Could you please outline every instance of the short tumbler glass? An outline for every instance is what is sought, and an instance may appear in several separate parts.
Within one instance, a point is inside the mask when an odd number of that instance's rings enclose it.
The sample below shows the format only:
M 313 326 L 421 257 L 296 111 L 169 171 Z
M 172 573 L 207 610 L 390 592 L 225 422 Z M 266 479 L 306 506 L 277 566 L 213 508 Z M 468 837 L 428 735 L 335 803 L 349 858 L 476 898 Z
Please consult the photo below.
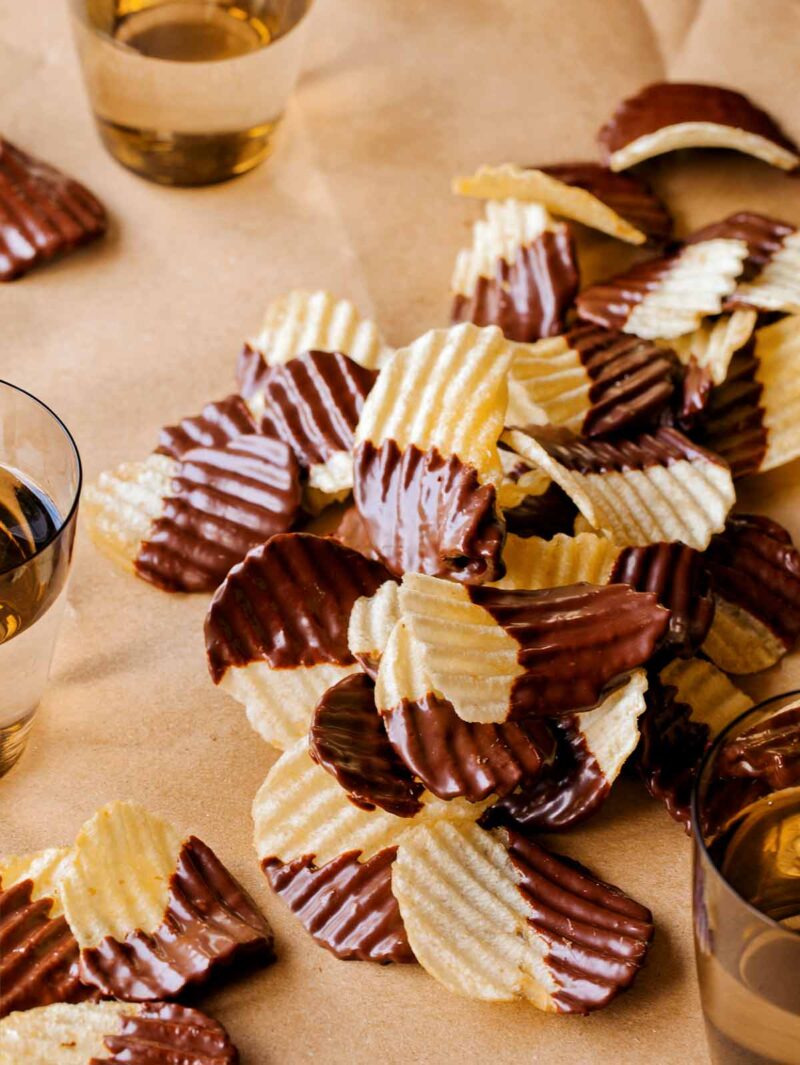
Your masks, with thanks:
M 0 380 L 0 777 L 20 759 L 39 703 L 45 688 L 66 598 L 81 483 L 81 465 L 78 450 L 67 428 L 48 407 L 24 390 Z
M 707 753 L 697 777 L 692 810 L 695 954 L 711 1059 L 714 1065 L 800 1065 L 800 786 L 800 744 L 800 690 L 773 698 L 750 710 L 730 724 Z M 753 728 L 769 742 L 784 737 L 775 775 L 783 779 L 777 787 L 764 777 L 735 777 L 720 771 L 722 751 L 728 754 Z M 789 719 L 790 728 L 780 727 Z

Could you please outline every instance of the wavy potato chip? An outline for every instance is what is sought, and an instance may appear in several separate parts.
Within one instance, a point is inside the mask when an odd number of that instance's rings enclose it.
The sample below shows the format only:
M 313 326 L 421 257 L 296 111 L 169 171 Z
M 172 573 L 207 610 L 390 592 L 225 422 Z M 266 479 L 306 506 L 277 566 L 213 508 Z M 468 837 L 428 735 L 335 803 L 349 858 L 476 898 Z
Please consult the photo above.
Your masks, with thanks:
M 22 856 L 9 856 L 0 858 L 0 884 L 5 890 L 23 880 L 31 880 L 34 898 L 47 897 L 53 901 L 48 915 L 53 918 L 63 913 L 60 897 L 60 881 L 70 855 L 70 847 L 57 847 Z
M 757 314 L 754 310 L 743 308 L 717 318 L 706 319 L 692 332 L 669 341 L 669 345 L 685 365 L 690 366 L 693 360 L 700 369 L 707 372 L 713 384 L 718 385 L 724 381 L 733 355 L 745 345 L 752 335 L 757 319 Z
M 513 535 L 507 536 L 503 556 L 507 575 L 501 580 L 492 585 L 502 589 L 545 589 L 583 582 L 598 585 L 607 584 L 621 549 L 608 538 L 587 532 L 574 537 L 559 533 L 550 540 L 533 537 L 524 538 Z
M 380 659 L 391 635 L 399 616 L 398 584 L 393 581 L 387 581 L 371 596 L 363 596 L 356 600 L 351 610 L 348 628 L 348 647 L 364 669 L 374 680 Z

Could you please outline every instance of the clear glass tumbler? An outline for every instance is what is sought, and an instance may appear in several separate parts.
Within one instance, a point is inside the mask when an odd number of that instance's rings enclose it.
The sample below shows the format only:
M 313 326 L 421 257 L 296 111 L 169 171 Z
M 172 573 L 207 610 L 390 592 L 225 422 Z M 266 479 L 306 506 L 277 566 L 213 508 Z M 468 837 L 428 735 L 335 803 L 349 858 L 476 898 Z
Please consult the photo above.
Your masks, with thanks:
M 721 734 L 707 754 L 697 778 L 693 802 L 695 955 L 711 1059 L 715 1065 L 800 1065 L 800 695 L 799 691 L 773 698 L 742 715 Z
M 66 597 L 81 484 L 81 462 L 74 440 L 63 423 L 49 408 L 24 390 L 0 380 L 0 777 L 19 760 L 46 684 Z
M 169 185 L 202 185 L 222 181 L 250 170 L 266 157 L 299 72 L 304 20 L 313 0 L 70 0 L 75 37 L 90 102 L 100 135 L 109 152 L 122 164 L 146 178 Z

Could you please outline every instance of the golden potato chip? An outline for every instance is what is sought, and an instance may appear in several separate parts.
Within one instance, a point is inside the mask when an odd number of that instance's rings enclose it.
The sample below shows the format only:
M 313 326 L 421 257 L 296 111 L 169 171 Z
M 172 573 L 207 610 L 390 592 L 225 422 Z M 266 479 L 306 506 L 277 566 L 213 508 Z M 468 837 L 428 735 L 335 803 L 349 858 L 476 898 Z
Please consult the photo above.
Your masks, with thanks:
M 755 378 L 762 388 L 759 404 L 763 412 L 763 424 L 767 434 L 766 452 L 759 468 L 763 471 L 771 469 L 790 461 L 800 455 L 800 374 L 796 371 L 800 361 L 800 316 L 790 316 L 756 331 L 754 352 L 757 363 Z
M 368 673 L 374 676 L 377 671 L 379 661 L 399 617 L 398 585 L 393 581 L 387 581 L 371 596 L 362 596 L 355 602 L 351 611 L 348 629 L 348 645 L 351 652 L 359 661 Z
M 503 554 L 507 575 L 501 580 L 492 585 L 503 589 L 543 589 L 585 582 L 598 585 L 607 583 L 621 549 L 609 539 L 587 532 L 573 537 L 559 533 L 549 541 L 535 537 L 523 538 L 511 534 L 507 536 Z
M 0 884 L 4 891 L 23 880 L 30 880 L 32 884 L 32 898 L 48 897 L 53 900 L 49 915 L 52 919 L 63 913 L 60 897 L 60 881 L 71 852 L 70 848 L 51 848 L 32 854 L 18 857 L 14 856 L 0 858 Z
M 653 930 L 650 912 L 580 867 L 546 851 L 517 832 L 497 829 L 489 831 L 461 820 L 418 827 L 401 841 L 392 874 L 392 889 L 399 903 L 410 945 L 421 965 L 437 980 L 454 993 L 489 1001 L 525 1000 L 544 1011 L 587 1013 L 601 1007 L 631 983 L 643 962 Z
M 325 291 L 309 292 L 294 290 L 272 302 L 267 309 L 260 332 L 251 344 L 263 353 L 269 365 L 281 364 L 308 351 L 340 352 L 368 369 L 379 369 L 393 354 L 373 322 L 362 317 L 352 303 L 347 300 L 338 300 Z
M 635 440 L 613 443 L 578 439 L 564 430 L 508 431 L 502 439 L 516 452 L 545 471 L 567 493 L 592 527 L 624 546 L 642 546 L 663 541 L 677 541 L 703 551 L 714 533 L 720 531 L 736 498 L 729 467 L 710 452 L 695 445 L 676 430 L 664 428 Z
M 714 319 L 706 319 L 691 333 L 675 338 L 667 343 L 687 367 L 693 359 L 699 367 L 707 372 L 715 386 L 724 382 L 732 356 L 748 342 L 756 324 L 757 314 L 754 310 L 742 308 Z
M 800 233 L 795 231 L 784 237 L 781 247 L 774 254 L 752 280 L 741 281 L 730 300 L 735 304 L 755 308 L 762 311 L 779 311 L 800 314 Z
M 708 726 L 712 737 L 716 735 L 733 720 L 754 705 L 752 700 L 734 684 L 723 672 L 710 662 L 700 658 L 687 659 L 675 659 L 659 673 L 661 683 L 675 687 L 678 701 L 690 705 L 694 719 Z
M 520 505 L 530 496 L 542 495 L 552 483 L 550 478 L 541 470 L 526 463 L 511 451 L 500 449 L 499 453 L 503 474 L 497 490 L 498 503 L 502 509 L 512 509 Z M 523 423 L 515 422 L 510 424 L 540 424 L 528 421 Z M 509 381 L 510 395 L 513 390 L 513 381 Z M 547 424 L 545 419 L 541 424 Z

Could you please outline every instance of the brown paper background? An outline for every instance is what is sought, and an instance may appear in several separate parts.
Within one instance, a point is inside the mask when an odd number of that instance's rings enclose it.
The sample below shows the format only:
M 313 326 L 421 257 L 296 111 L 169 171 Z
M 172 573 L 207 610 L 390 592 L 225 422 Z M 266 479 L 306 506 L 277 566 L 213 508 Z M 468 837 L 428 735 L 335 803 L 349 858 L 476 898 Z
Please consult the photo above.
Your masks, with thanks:
M 319 0 L 309 31 L 306 70 L 275 158 L 257 172 L 227 185 L 195 192 L 148 185 L 112 163 L 95 140 L 61 2 L 0 0 L 0 131 L 86 180 L 104 198 L 114 217 L 113 235 L 99 246 L 0 289 L 0 375 L 34 391 L 61 413 L 76 435 L 88 475 L 151 450 L 158 428 L 232 389 L 233 362 L 243 336 L 256 329 L 266 300 L 292 286 L 325 286 L 350 297 L 379 319 L 390 341 L 400 343 L 446 319 L 450 268 L 478 207 L 449 196 L 449 177 L 485 161 L 551 162 L 594 155 L 593 134 L 621 96 L 666 74 L 725 83 L 751 93 L 798 138 L 800 3 L 782 0 Z M 706 1054 L 690 944 L 689 842 L 634 782 L 622 782 L 601 815 L 567 839 L 564 847 L 652 907 L 659 929 L 649 964 L 634 989 L 606 1012 L 584 1020 L 544 1016 L 527 1006 L 472 1004 L 441 990 L 420 970 L 339 962 L 315 946 L 267 889 L 251 849 L 249 807 L 274 755 L 247 726 L 243 709 L 211 686 L 205 671 L 201 630 L 205 599 L 165 595 L 119 572 L 93 550 L 81 531 L 68 609 L 51 683 L 25 759 L 0 785 L 0 852 L 21 852 L 67 841 L 96 807 L 117 796 L 137 799 L 208 841 L 264 907 L 276 929 L 280 960 L 274 967 L 201 1000 L 228 1026 L 246 1065 L 269 1063 L 580 1063 L 704 1062 Z M 675 212 L 679 232 L 743 207 L 772 211 L 800 224 L 800 183 L 745 157 L 697 154 L 652 164 L 649 172 Z M 780 519 L 800 538 L 800 463 L 744 484 L 743 499 Z M 797 657 L 747 683 L 759 698 L 800 683 Z M 591 238 L 586 260 L 595 272 L 599 256 L 626 254 L 609 240 Z

